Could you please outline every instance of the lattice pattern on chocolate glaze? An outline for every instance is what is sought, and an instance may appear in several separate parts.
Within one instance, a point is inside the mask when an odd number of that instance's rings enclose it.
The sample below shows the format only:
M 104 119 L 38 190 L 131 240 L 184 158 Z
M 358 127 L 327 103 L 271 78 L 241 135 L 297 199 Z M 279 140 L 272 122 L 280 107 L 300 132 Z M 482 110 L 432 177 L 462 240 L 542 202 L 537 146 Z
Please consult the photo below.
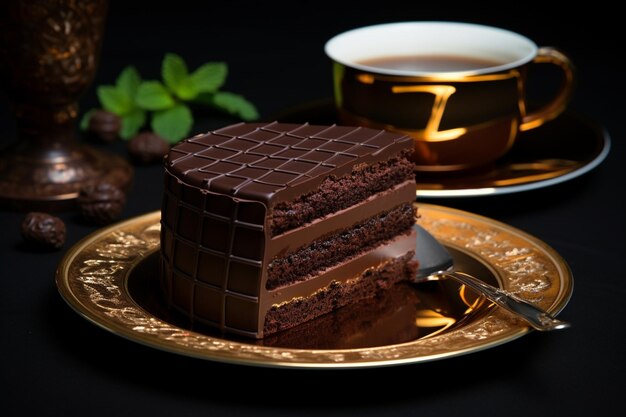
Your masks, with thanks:
M 165 184 L 162 220 L 162 251 L 164 258 L 164 272 L 171 275 L 169 281 L 171 286 L 168 291 L 171 305 L 196 321 L 215 327 L 237 329 L 251 332 L 256 330 L 261 271 L 265 237 L 262 224 L 265 208 L 261 203 L 237 200 L 232 198 L 183 186 L 174 179 Z M 250 217 L 251 212 L 262 215 L 255 219 Z
M 238 124 L 191 138 L 178 145 L 170 151 L 168 165 L 176 176 L 189 184 L 227 195 L 269 203 L 277 193 L 323 175 L 335 169 L 352 163 L 359 157 L 374 154 L 381 149 L 398 142 L 409 140 L 406 136 L 380 130 L 333 125 L 329 126 L 286 124 L 273 122 L 268 124 Z
M 366 163 L 369 157 L 376 159 L 381 151 L 395 146 L 399 149 L 406 148 L 407 137 L 379 130 L 365 128 L 268 123 L 234 125 L 188 139 L 172 148 L 166 161 L 166 169 L 174 175 L 165 175 L 161 235 L 162 271 L 168 304 L 196 322 L 254 337 L 259 330 L 259 307 L 266 234 L 265 223 L 268 208 L 279 193 L 284 200 L 293 197 L 288 190 L 300 193 L 307 188 L 306 181 L 323 179 L 329 171 L 336 175 L 344 167 L 349 172 L 357 158 Z

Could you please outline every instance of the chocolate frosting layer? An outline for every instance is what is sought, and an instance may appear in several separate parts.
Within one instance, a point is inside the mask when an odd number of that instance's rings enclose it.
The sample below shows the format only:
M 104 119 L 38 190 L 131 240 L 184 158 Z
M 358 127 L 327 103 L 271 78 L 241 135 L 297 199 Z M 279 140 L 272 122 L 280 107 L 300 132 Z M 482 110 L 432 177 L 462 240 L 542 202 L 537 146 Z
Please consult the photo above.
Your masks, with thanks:
M 339 176 L 352 171 L 355 163 L 366 164 L 385 159 L 412 145 L 411 139 L 407 136 L 371 128 L 301 124 L 274 123 L 241 123 L 196 136 L 179 143 L 171 149 L 166 157 L 166 169 L 179 180 L 192 186 L 238 198 L 260 202 L 269 207 L 280 201 L 286 201 L 304 193 L 314 190 L 329 173 Z

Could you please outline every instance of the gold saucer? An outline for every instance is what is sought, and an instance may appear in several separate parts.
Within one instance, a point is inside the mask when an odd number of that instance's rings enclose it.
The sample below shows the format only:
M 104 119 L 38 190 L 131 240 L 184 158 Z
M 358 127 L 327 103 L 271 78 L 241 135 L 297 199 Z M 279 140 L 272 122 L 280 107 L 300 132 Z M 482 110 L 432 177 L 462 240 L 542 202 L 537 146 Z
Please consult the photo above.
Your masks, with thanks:
M 102 229 L 83 239 L 66 253 L 57 270 L 56 283 L 61 296 L 81 316 L 112 333 L 147 346 L 183 355 L 215 361 L 258 366 L 301 368 L 341 368 L 374 367 L 433 361 L 494 347 L 522 336 L 531 330 L 526 324 L 509 313 L 494 306 L 450 280 L 405 286 L 375 304 L 375 315 L 365 316 L 362 311 L 345 308 L 317 319 L 308 326 L 303 325 L 262 341 L 235 338 L 188 326 L 180 319 L 169 313 L 161 303 L 158 291 L 158 261 L 160 212 L 153 212 Z M 435 205 L 417 204 L 421 216 L 418 222 L 450 249 L 454 256 L 457 268 L 530 300 L 555 315 L 564 308 L 573 293 L 573 279 L 568 266 L 558 253 L 538 239 L 503 223 L 467 212 Z M 394 332 L 386 331 L 393 322 Z
M 567 110 L 564 114 L 538 128 L 520 133 L 520 137 L 507 155 L 493 164 L 471 172 L 455 173 L 436 173 L 418 172 L 416 176 L 416 196 L 422 198 L 441 198 L 507 194 L 521 192 L 555 185 L 578 177 L 590 171 L 602 163 L 608 154 L 611 141 L 608 132 L 596 123 Z M 268 120 L 290 123 L 333 124 L 337 123 L 332 99 L 323 99 L 287 109 L 271 116 Z

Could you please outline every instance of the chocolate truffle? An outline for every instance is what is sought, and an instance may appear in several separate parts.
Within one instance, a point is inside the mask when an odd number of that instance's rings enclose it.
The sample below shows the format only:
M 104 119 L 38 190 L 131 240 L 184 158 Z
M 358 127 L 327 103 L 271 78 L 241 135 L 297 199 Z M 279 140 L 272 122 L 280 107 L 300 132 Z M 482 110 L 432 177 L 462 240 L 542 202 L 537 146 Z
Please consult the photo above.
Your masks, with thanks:
M 50 214 L 41 212 L 31 212 L 26 215 L 21 224 L 21 235 L 27 243 L 36 247 L 58 249 L 64 245 L 66 238 L 66 227 L 64 222 L 59 218 Z
M 84 218 L 91 223 L 102 225 L 110 223 L 118 219 L 122 212 L 126 202 L 126 195 L 120 188 L 113 184 L 105 182 L 88 184 L 81 187 L 77 201 L 81 212 Z

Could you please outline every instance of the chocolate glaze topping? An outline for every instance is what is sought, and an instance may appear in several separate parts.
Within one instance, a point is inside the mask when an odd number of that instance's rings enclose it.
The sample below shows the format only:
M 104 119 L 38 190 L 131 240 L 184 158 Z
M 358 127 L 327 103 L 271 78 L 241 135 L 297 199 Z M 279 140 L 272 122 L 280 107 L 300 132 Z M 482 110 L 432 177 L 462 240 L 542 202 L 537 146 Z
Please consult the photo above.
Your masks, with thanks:
M 286 124 L 275 122 L 269 124 L 257 123 L 241 123 L 187 139 L 170 150 L 166 162 L 166 169 L 181 181 L 200 188 L 244 199 L 258 201 L 270 207 L 277 202 L 289 200 L 308 191 L 315 190 L 329 172 L 339 176 L 352 171 L 355 162 L 369 164 L 395 154 L 412 143 L 409 137 L 381 130 L 359 127 Z

